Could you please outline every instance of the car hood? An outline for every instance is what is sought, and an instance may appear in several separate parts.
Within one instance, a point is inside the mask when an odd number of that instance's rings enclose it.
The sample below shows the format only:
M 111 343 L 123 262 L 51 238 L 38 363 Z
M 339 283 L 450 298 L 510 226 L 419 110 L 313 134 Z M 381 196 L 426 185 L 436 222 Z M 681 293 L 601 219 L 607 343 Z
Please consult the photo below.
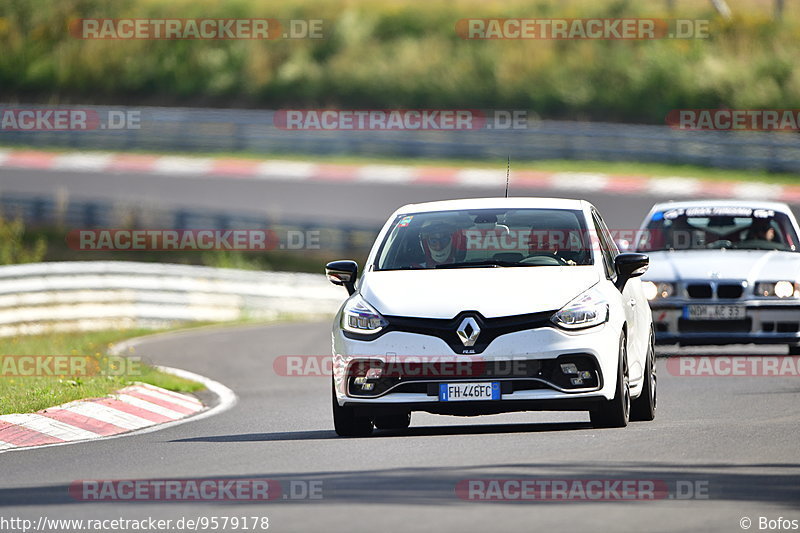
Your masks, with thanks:
M 774 281 L 784 279 L 797 280 L 800 273 L 800 253 L 776 251 L 746 250 L 686 250 L 684 251 L 669 251 L 649 252 L 650 266 L 643 279 L 659 281 L 705 279 L 720 278 L 718 279 L 757 281 Z
M 525 314 L 559 309 L 581 293 L 599 281 L 599 275 L 593 266 L 542 266 L 538 267 L 517 267 L 373 271 L 365 274 L 360 291 L 363 297 L 382 314 L 392 316 L 408 316 L 428 318 L 452 318 L 462 311 L 476 311 L 486 318 Z

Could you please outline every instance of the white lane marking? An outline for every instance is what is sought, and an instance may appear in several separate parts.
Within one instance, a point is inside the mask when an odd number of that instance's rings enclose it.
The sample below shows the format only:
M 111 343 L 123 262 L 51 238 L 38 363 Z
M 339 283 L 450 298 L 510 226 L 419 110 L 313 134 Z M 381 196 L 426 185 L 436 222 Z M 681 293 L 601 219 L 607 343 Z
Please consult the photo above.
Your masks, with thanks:
M 78 402 L 63 407 L 65 410 L 129 430 L 138 429 L 156 424 L 154 422 L 126 412 L 119 410 L 107 405 L 100 404 L 96 402 Z
M 195 411 L 202 407 L 194 402 L 185 401 L 184 399 L 164 394 L 157 391 L 147 389 L 143 387 L 137 386 L 123 390 L 125 391 L 132 390 L 137 392 L 140 394 L 162 401 L 167 402 Z
M 506 177 L 506 171 L 491 169 L 464 169 L 457 172 L 455 176 L 455 180 L 456 184 L 469 187 L 480 187 L 493 188 L 505 185 Z
M 780 197 L 783 193 L 784 189 L 781 185 L 762 183 L 742 183 L 734 186 L 731 193 L 733 196 L 745 199 L 774 199 Z
M 6 150 L 0 149 L 0 166 L 2 166 L 5 161 L 11 153 L 11 150 Z
M 16 445 L 4 441 L 0 441 L 0 450 L 3 450 L 16 447 Z
M 359 181 L 376 183 L 406 183 L 413 180 L 416 173 L 414 168 L 409 166 L 377 165 L 366 165 L 359 168 L 357 172 L 357 177 Z
M 51 164 L 51 168 L 59 170 L 74 170 L 101 171 L 106 169 L 109 165 L 112 158 L 112 154 L 96 153 L 68 153 L 56 157 Z
M 0 420 L 24 427 L 64 441 L 70 441 L 94 438 L 100 436 L 96 433 L 89 431 L 37 414 L 11 414 L 9 415 L 0 416 Z
M 176 157 L 170 156 L 156 158 L 153 167 L 153 172 L 174 175 L 183 175 L 206 174 L 210 172 L 213 166 L 214 160 L 209 158 Z
M 308 179 L 314 175 L 318 165 L 314 163 L 309 163 L 289 161 L 267 161 L 257 166 L 256 175 L 265 178 L 300 179 Z
M 583 191 L 600 191 L 607 187 L 609 180 L 609 176 L 601 173 L 560 172 L 552 175 L 549 179 L 550 187 L 558 189 L 565 189 Z
M 147 410 L 167 417 L 173 420 L 182 418 L 186 415 L 141 399 L 127 394 L 119 394 L 114 396 L 119 400 L 139 408 Z
M 647 192 L 654 195 L 675 196 L 688 196 L 696 194 L 701 190 L 702 184 L 699 180 L 693 178 L 675 177 L 668 177 L 664 178 L 652 178 L 648 180 L 647 187 Z

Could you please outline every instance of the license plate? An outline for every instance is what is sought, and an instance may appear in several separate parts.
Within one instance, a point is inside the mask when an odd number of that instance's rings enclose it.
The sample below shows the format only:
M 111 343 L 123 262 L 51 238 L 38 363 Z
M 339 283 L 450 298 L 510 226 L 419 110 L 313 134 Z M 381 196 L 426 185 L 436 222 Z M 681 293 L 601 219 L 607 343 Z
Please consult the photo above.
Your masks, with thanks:
M 730 305 L 687 305 L 684 310 L 684 317 L 690 320 L 740 320 L 746 317 L 746 309 L 744 306 Z
M 456 383 L 440 384 L 439 391 L 439 401 L 464 401 L 487 400 L 497 400 L 501 399 L 501 391 L 499 382 L 480 382 L 476 383 Z

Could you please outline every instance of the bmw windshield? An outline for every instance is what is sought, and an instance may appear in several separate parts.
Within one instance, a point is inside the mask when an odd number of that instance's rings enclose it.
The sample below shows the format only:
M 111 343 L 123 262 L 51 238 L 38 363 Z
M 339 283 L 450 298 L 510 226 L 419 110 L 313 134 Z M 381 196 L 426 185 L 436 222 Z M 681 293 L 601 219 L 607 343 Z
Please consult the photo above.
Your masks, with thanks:
M 755 209 L 744 207 L 692 207 L 690 208 L 677 208 L 655 213 L 648 224 L 647 228 L 639 237 L 638 250 L 643 251 L 680 250 L 733 249 L 797 251 L 798 237 L 787 214 L 768 209 Z

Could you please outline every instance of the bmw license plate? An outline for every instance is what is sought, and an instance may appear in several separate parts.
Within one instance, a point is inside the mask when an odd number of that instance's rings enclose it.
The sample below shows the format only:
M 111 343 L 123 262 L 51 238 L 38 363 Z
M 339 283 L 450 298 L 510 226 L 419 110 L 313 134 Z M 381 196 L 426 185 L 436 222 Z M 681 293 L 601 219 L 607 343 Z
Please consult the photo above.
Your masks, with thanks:
M 684 308 L 684 318 L 691 320 L 741 320 L 746 318 L 746 310 L 745 306 L 733 305 L 689 305 Z
M 501 390 L 499 382 L 475 382 L 471 383 L 441 383 L 439 389 L 439 401 L 464 401 L 487 400 L 497 400 L 501 399 Z

